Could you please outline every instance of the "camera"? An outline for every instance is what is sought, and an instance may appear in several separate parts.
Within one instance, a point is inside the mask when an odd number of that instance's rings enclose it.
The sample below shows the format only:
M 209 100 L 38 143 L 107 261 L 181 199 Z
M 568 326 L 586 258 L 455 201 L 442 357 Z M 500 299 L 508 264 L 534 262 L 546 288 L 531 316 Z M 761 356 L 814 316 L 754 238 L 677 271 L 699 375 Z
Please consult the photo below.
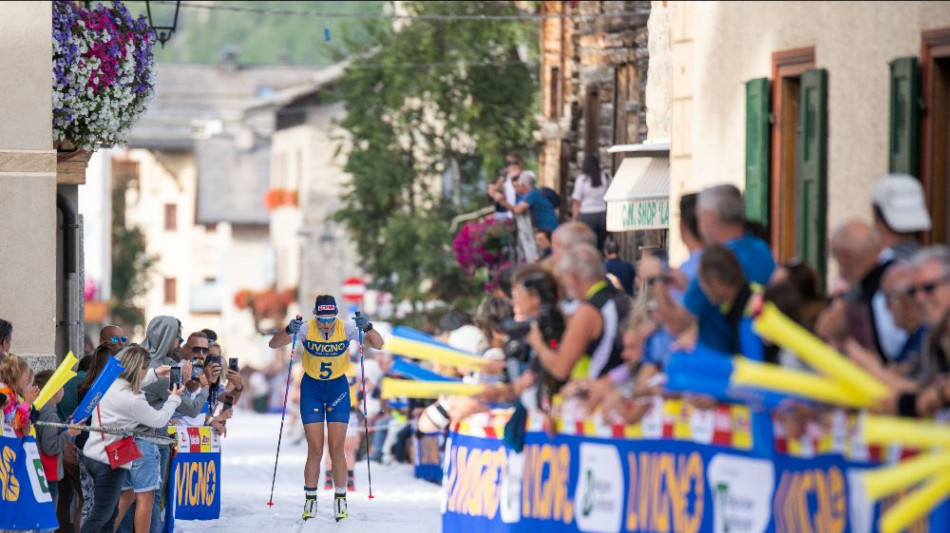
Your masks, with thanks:
M 238 358 L 229 358 L 228 362 L 228 366 L 229 370 L 238 371 L 239 369 L 239 365 Z
M 531 359 L 532 350 L 526 339 L 533 322 L 537 322 L 545 341 L 559 340 L 564 331 L 564 319 L 554 307 L 549 305 L 542 305 L 538 319 L 518 322 L 510 318 L 502 323 L 501 328 L 509 337 L 504 349 L 506 357 L 525 363 Z

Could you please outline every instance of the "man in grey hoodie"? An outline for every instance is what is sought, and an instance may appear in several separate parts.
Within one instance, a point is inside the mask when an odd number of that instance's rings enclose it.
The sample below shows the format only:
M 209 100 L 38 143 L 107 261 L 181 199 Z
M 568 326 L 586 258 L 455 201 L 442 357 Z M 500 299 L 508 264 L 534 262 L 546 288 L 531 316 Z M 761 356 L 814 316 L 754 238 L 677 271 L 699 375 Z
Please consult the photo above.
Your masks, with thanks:
M 146 338 L 141 344 L 151 355 L 151 367 L 155 368 L 162 365 L 177 366 L 179 362 L 171 355 L 181 345 L 181 323 L 177 318 L 169 316 L 157 316 L 150 321 L 146 330 Z M 169 377 L 165 376 L 143 388 L 146 399 L 151 406 L 159 410 L 169 396 Z M 185 394 L 181 395 L 181 403 L 175 412 L 187 416 L 197 416 L 202 410 L 208 395 L 208 388 L 200 388 L 195 398 Z M 156 494 L 163 494 L 168 477 L 169 449 L 165 446 L 159 446 L 161 458 L 161 473 L 162 487 Z M 162 498 L 155 498 L 152 516 L 151 532 L 160 532 L 164 515 L 161 506 Z M 182 364 L 182 376 L 190 377 L 191 367 L 190 363 Z M 127 512 L 127 516 L 135 513 Z M 138 429 L 148 429 L 143 426 Z M 134 479 L 130 479 L 134 485 Z

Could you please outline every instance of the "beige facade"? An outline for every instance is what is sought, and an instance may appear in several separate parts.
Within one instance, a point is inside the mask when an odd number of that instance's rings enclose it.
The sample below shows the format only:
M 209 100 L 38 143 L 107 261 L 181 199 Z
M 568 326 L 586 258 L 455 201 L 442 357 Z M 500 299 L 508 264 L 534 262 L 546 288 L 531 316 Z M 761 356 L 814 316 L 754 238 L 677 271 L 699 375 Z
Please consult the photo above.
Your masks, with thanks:
M 39 2 L 0 2 L 0 96 L 0 177 L 0 227 L 4 231 L 0 243 L 0 316 L 14 325 L 12 352 L 21 355 L 48 358 L 54 355 L 56 336 L 57 219 L 56 198 L 56 154 L 52 147 L 51 26 L 51 4 Z
M 672 96 L 671 205 L 676 205 L 681 194 L 724 182 L 745 186 L 745 81 L 772 76 L 772 53 L 814 46 L 815 67 L 828 70 L 827 122 L 827 228 L 848 217 L 870 218 L 869 189 L 874 180 L 888 172 L 889 104 L 889 62 L 897 58 L 920 55 L 922 32 L 950 26 L 950 4 L 939 2 L 856 2 L 852 3 L 774 2 L 669 2 L 670 41 L 672 45 Z M 671 218 L 671 256 L 675 264 L 686 256 L 679 239 L 676 210 Z
M 146 295 L 139 304 L 147 320 L 160 315 L 169 315 L 181 319 L 185 336 L 194 331 L 207 328 L 217 331 L 227 356 L 240 358 L 245 363 L 261 364 L 266 362 L 264 344 L 254 327 L 251 314 L 235 306 L 233 295 L 243 288 L 258 288 L 266 285 L 268 278 L 273 279 L 271 253 L 265 228 L 246 228 L 228 223 L 200 224 L 196 222 L 197 177 L 194 154 L 190 152 L 170 153 L 139 149 L 115 152 L 115 160 L 137 162 L 137 176 L 126 194 L 126 224 L 138 226 L 145 234 L 147 254 L 156 258 Z M 135 337 L 140 339 L 144 331 L 137 331 Z
M 320 294 L 332 294 L 342 303 L 341 284 L 348 277 L 361 275 L 354 243 L 348 237 L 341 225 L 328 220 L 341 205 L 339 198 L 350 177 L 343 170 L 346 160 L 346 150 L 339 147 L 346 133 L 334 124 L 345 116 L 343 104 L 308 105 L 305 123 L 277 130 L 272 137 L 272 157 L 271 188 L 297 191 L 298 205 L 280 206 L 271 212 L 270 235 L 276 258 L 276 280 L 278 289 L 297 287 L 302 314 L 307 315 L 316 296 Z

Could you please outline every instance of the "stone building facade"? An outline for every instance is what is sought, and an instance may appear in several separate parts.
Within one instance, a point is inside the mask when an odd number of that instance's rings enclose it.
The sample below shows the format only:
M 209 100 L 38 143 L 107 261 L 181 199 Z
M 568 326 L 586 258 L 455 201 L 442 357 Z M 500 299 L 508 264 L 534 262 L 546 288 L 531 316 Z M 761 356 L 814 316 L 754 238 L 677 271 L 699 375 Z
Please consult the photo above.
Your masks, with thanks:
M 621 156 L 608 154 L 609 146 L 641 143 L 647 137 L 645 96 L 648 61 L 648 41 L 647 24 L 651 9 L 650 1 L 544 1 L 540 13 L 550 16 L 543 19 L 540 32 L 541 115 L 539 119 L 539 132 L 543 145 L 539 173 L 541 182 L 558 190 L 567 201 L 586 152 L 597 152 L 603 169 L 613 172 L 620 165 Z

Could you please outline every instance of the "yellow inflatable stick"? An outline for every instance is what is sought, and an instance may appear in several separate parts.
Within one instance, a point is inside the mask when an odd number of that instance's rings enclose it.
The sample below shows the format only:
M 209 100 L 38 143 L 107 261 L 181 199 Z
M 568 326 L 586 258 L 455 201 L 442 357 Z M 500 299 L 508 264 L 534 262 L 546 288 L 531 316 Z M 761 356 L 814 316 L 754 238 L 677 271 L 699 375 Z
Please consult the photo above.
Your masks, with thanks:
M 867 470 L 863 475 L 863 483 L 866 494 L 870 501 L 877 501 L 889 495 L 916 484 L 936 472 L 946 472 L 950 467 L 950 455 L 943 453 L 929 453 L 917 456 L 892 466 Z
M 46 404 L 65 384 L 68 381 L 78 374 L 71 369 L 79 362 L 71 350 L 40 392 L 37 398 L 34 400 L 33 405 L 36 409 L 42 409 Z
M 443 395 L 451 395 L 470 396 L 478 393 L 485 389 L 485 384 L 470 384 L 454 382 L 409 380 L 389 378 L 384 378 L 381 382 L 381 398 L 386 399 L 401 397 L 406 397 L 420 399 L 435 399 Z
M 403 337 L 392 335 L 386 340 L 386 348 L 393 353 L 414 359 L 431 361 L 445 365 L 476 370 L 482 368 L 488 361 L 480 357 L 457 350 Z
M 919 518 L 925 516 L 936 506 L 950 495 L 950 476 L 943 472 L 933 476 L 919 489 L 900 500 L 883 515 L 878 523 L 881 533 L 898 533 L 904 530 Z
M 734 357 L 734 368 L 730 382 L 732 386 L 751 386 L 782 393 L 800 396 L 821 402 L 844 407 L 861 408 L 869 407 L 871 403 L 867 398 L 857 394 L 839 383 L 811 373 L 786 369 L 773 365 L 754 362 L 740 357 Z
M 860 367 L 783 314 L 771 303 L 766 303 L 761 313 L 754 321 L 754 330 L 764 337 L 794 352 L 809 365 L 850 389 L 855 393 L 872 401 L 880 400 L 890 395 L 887 387 Z
M 860 425 L 861 435 L 868 444 L 890 444 L 894 443 L 912 447 L 925 448 L 933 446 L 950 446 L 950 426 L 916 419 L 905 419 L 881 416 L 865 416 Z

